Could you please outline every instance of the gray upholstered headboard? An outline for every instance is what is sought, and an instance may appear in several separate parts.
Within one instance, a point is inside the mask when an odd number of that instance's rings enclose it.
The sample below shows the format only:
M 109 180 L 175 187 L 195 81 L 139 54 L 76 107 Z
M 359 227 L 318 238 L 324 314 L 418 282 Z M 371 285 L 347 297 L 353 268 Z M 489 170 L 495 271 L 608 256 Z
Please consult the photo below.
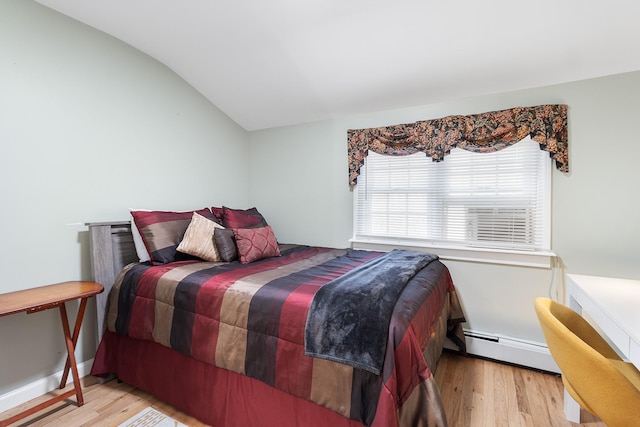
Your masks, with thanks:
M 97 295 L 96 302 L 97 311 L 98 341 L 100 341 L 106 328 L 107 307 L 110 291 L 120 271 L 127 265 L 138 260 L 131 232 L 131 223 L 127 221 L 88 223 L 90 235 L 90 255 L 93 280 L 104 285 L 105 291 Z

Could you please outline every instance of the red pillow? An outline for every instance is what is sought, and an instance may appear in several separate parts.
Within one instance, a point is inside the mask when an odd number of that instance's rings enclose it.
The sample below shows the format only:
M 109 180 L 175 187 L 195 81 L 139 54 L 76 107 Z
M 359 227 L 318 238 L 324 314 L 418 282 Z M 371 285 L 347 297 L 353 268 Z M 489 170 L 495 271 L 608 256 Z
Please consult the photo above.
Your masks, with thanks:
M 241 228 L 255 228 L 264 227 L 268 225 L 265 219 L 255 207 L 245 210 L 228 208 L 223 206 L 222 219 L 223 220 L 222 225 L 226 228 L 238 229 Z
M 244 264 L 271 257 L 280 256 L 280 253 L 277 241 L 271 227 L 267 226 L 258 228 L 247 228 L 233 229 L 236 241 L 238 252 L 240 262 Z
M 210 208 L 215 218 L 216 218 L 216 222 L 217 222 L 221 225 L 223 225 L 223 208 L 221 207 L 212 207 Z

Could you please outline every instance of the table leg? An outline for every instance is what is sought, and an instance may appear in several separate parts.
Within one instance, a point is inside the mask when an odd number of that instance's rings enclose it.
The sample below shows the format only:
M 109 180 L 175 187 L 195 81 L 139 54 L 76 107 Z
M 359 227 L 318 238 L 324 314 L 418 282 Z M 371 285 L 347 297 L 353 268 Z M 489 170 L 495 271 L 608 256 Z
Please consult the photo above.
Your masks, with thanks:
M 76 319 L 75 326 L 73 334 L 72 339 L 73 348 L 75 349 L 79 335 L 80 330 L 82 323 L 87 302 L 88 298 L 82 298 Z M 62 389 L 66 386 L 68 375 L 70 368 L 70 360 L 68 356 L 67 358 L 60 384 L 59 388 Z
M 68 360 L 72 374 L 74 383 L 74 387 L 76 394 L 78 406 L 82 406 L 84 402 L 79 378 L 75 356 L 75 345 L 70 332 L 67 314 L 65 304 L 63 303 L 59 305 L 59 306 L 63 330 L 64 332 L 68 356 Z M 78 317 L 81 316 L 79 312 Z

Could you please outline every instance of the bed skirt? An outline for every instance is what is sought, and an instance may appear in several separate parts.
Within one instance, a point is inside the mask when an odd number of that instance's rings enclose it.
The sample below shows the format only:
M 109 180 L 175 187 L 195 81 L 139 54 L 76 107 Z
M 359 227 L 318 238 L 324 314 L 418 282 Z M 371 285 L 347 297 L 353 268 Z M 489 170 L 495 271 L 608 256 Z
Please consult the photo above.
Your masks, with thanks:
M 212 426 L 239 427 L 305 426 L 362 427 L 361 423 L 345 418 L 334 412 L 310 402 L 285 393 L 254 379 L 201 362 L 156 343 L 134 339 L 107 331 L 96 355 L 91 375 L 101 376 L 116 373 L 119 380 L 145 391 L 178 409 Z M 146 369 L 141 369 L 139 364 L 143 364 Z
M 156 343 L 139 340 L 107 331 L 99 347 L 94 360 L 91 375 L 102 377 L 114 374 L 122 381 L 151 394 L 181 411 L 209 425 L 219 427 L 300 427 L 363 427 L 362 423 L 344 417 L 326 408 L 271 387 L 258 380 L 199 361 Z M 395 402 L 385 401 L 392 398 L 382 393 L 373 427 L 423 426 L 425 420 L 415 420 L 416 414 L 384 414 L 396 407 Z M 432 376 L 412 393 L 410 400 L 419 400 L 404 406 L 423 405 L 427 402 L 434 415 L 439 413 L 440 399 L 435 380 Z M 447 426 L 446 419 L 430 419 L 428 425 Z M 397 419 L 399 423 L 394 426 L 388 425 L 388 419 Z

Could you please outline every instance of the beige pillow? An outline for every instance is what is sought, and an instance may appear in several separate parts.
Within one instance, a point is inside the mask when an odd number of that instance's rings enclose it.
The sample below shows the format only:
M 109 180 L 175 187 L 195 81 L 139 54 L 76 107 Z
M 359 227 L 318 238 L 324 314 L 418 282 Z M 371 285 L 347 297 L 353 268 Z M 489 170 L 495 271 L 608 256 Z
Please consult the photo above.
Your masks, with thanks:
M 183 238 L 176 250 L 200 258 L 206 261 L 215 262 L 223 261 L 218 252 L 213 238 L 214 230 L 218 228 L 224 229 L 224 227 L 205 217 L 194 212 L 190 224 L 186 230 Z

